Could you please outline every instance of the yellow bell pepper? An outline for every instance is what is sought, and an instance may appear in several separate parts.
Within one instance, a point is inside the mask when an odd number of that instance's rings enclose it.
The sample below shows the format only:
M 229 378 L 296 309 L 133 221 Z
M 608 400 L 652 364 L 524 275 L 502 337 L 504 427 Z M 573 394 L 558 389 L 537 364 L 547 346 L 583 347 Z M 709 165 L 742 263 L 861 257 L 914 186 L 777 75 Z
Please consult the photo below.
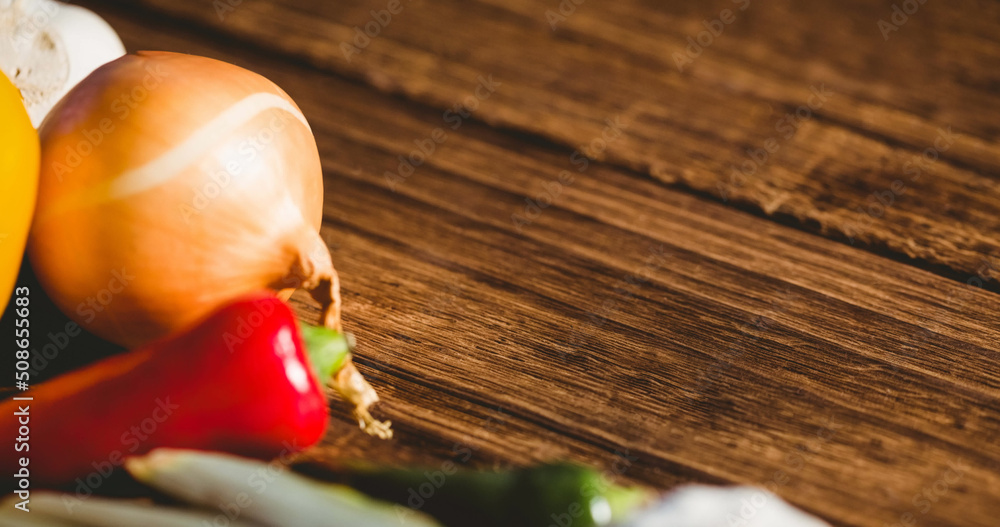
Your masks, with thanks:
M 0 315 L 4 312 L 17 279 L 35 205 L 39 171 L 39 139 L 26 111 L 19 91 L 4 74 L 0 71 Z

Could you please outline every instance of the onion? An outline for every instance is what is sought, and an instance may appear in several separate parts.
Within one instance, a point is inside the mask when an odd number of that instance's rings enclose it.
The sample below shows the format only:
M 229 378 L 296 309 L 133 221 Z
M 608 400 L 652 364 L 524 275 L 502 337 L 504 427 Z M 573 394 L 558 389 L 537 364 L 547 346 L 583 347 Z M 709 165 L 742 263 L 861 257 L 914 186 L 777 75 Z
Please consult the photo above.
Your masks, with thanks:
M 139 52 L 103 65 L 69 92 L 52 111 L 40 130 L 42 150 L 39 197 L 29 245 L 30 260 L 44 288 L 65 313 L 99 336 L 126 346 L 138 345 L 186 327 L 236 296 L 266 287 L 287 298 L 296 287 L 308 289 L 323 308 L 323 324 L 340 331 L 339 283 L 327 247 L 318 233 L 322 215 L 323 183 L 318 151 L 307 120 L 287 94 L 263 76 L 217 60 L 167 52 Z
M 0 0 L 0 66 L 0 70 L 4 71 L 21 92 L 33 125 L 37 128 L 53 106 L 75 85 L 98 67 L 123 55 L 126 51 L 117 34 L 103 19 L 87 9 L 50 0 Z

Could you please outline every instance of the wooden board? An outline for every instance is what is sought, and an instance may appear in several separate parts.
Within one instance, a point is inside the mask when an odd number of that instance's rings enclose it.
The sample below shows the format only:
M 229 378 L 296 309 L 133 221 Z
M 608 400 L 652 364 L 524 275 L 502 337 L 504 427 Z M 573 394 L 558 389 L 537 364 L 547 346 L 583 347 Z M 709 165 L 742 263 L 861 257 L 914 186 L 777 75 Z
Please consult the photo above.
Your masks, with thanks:
M 263 0 L 243 3 L 216 27 L 209 3 L 199 5 L 206 26 L 192 29 L 153 11 L 131 10 L 118 3 L 85 2 L 116 26 L 130 49 L 169 49 L 221 58 L 263 73 L 288 91 L 310 120 L 322 155 L 326 182 L 325 235 L 343 279 L 346 323 L 361 342 L 358 362 L 385 399 L 378 412 L 394 421 L 398 437 L 387 443 L 368 438 L 355 429 L 341 408 L 316 459 L 329 464 L 347 458 L 435 465 L 450 459 L 474 466 L 505 466 L 563 457 L 611 470 L 628 464 L 618 477 L 667 489 L 684 482 L 769 485 L 787 500 L 837 525 L 892 525 L 910 514 L 924 525 L 992 525 L 1000 510 L 994 489 L 1000 488 L 998 336 L 997 295 L 719 203 L 713 196 L 662 185 L 625 159 L 648 159 L 672 136 L 707 150 L 701 162 L 753 135 L 734 116 L 711 137 L 691 127 L 681 133 L 643 112 L 600 100 L 611 119 L 616 109 L 633 125 L 606 150 L 606 163 L 589 163 L 583 171 L 571 146 L 602 131 L 583 94 L 551 99 L 533 90 L 535 110 L 519 106 L 518 83 L 494 73 L 503 84 L 458 126 L 447 110 L 458 95 L 475 94 L 477 76 L 491 73 L 471 66 L 457 73 L 446 57 L 467 60 L 500 50 L 449 48 L 491 22 L 497 40 L 517 47 L 535 28 L 512 8 L 468 3 L 467 23 L 458 24 L 458 4 L 412 4 L 413 24 L 391 24 L 378 45 L 396 46 L 398 67 L 424 68 L 424 92 L 395 73 L 347 79 L 330 73 L 335 56 L 317 59 L 302 42 L 326 50 L 337 37 L 316 35 L 320 23 L 351 27 L 369 8 L 282 7 Z M 680 107 L 704 106 L 709 121 L 730 112 L 766 94 L 727 96 L 689 90 Z M 643 29 L 626 4 L 584 3 L 571 21 L 581 25 L 630 20 Z M 454 21 L 452 39 L 426 41 L 425 60 L 403 53 L 405 37 L 387 32 L 429 31 L 445 20 Z M 935 226 L 958 222 L 938 209 L 948 195 L 937 194 L 924 210 L 900 198 L 898 208 Z M 801 134 L 838 134 L 877 149 L 874 132 L 836 131 L 841 124 L 817 117 Z M 524 48 L 523 60 L 558 84 L 557 53 Z M 635 77 L 594 76 L 621 88 L 644 86 L 657 62 L 634 59 Z M 435 151 L 406 178 L 398 172 L 399 161 L 430 139 Z M 582 29 L 549 35 L 557 49 L 590 46 Z M 230 35 L 280 29 L 281 34 L 250 48 Z M 873 153 L 859 149 L 839 161 L 857 177 Z M 989 123 L 969 113 L 964 131 L 995 139 Z M 189 18 L 202 17 L 190 4 L 148 4 Z M 718 43 L 719 56 L 754 55 L 739 48 L 734 25 L 733 44 Z M 294 297 L 302 317 L 315 320 L 318 312 L 304 296 Z M 960 238 L 947 238 L 955 262 L 966 262 Z M 690 77 L 669 74 L 661 87 L 678 87 Z M 822 186 L 840 185 L 843 172 L 827 173 Z M 795 140 L 773 167 L 792 163 Z M 264 13 L 270 21 L 256 29 L 247 21 Z M 372 44 L 362 55 L 390 60 Z M 578 121 L 567 120 L 574 108 L 585 110 Z M 647 6 L 648 18 L 670 17 Z M 802 204 L 823 196 L 801 192 Z M 603 57 L 608 69 L 625 60 Z M 954 172 L 984 178 L 964 167 Z M 898 138 L 891 149 L 908 150 Z
M 930 268 L 955 270 L 953 277 L 995 272 L 1000 256 L 1000 212 L 997 177 L 1000 167 L 1000 97 L 1000 6 L 993 2 L 923 3 L 913 15 L 893 15 L 892 2 L 820 1 L 804 6 L 790 0 L 760 1 L 586 2 L 569 11 L 574 2 L 482 1 L 404 2 L 383 28 L 372 17 L 388 5 L 384 0 L 320 1 L 261 0 L 213 9 L 198 1 L 142 0 L 138 3 L 290 58 L 363 81 L 377 89 L 441 108 L 451 107 L 469 96 L 479 75 L 491 75 L 504 86 L 475 113 L 477 119 L 581 150 L 601 135 L 608 117 L 630 123 L 625 138 L 615 149 L 593 153 L 608 162 L 827 236 Z M 879 22 L 905 22 L 882 33 Z M 371 39 L 356 33 L 370 24 Z M 719 35 L 703 33 L 708 23 Z M 727 23 L 716 24 L 728 8 Z

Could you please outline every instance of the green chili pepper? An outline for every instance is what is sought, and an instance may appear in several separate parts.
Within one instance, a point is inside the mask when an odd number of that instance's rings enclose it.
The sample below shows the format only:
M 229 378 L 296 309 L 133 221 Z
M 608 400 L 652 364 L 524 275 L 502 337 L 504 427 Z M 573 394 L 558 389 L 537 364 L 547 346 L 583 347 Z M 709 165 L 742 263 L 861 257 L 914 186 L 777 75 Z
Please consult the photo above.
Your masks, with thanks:
M 622 520 L 653 497 L 653 493 L 646 489 L 622 487 L 609 482 L 599 472 L 565 462 L 505 472 L 452 471 L 449 475 L 440 470 L 432 471 L 418 469 L 355 467 L 346 473 L 346 482 L 357 489 L 374 497 L 404 505 L 431 515 L 448 527 L 462 527 L 473 525 L 488 527 L 602 527 Z

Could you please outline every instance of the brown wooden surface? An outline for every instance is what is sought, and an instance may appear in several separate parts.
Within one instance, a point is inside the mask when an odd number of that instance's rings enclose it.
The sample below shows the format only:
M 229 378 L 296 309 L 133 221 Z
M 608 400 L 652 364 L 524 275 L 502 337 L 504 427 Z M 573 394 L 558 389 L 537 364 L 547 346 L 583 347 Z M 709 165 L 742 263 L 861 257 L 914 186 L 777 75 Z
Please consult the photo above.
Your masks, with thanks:
M 968 0 L 925 4 L 884 41 L 876 21 L 891 21 L 893 2 L 759 1 L 586 2 L 552 31 L 545 14 L 559 4 L 521 0 L 410 2 L 366 48 L 346 59 L 341 47 L 387 3 L 379 0 L 337 2 L 249 1 L 221 15 L 197 1 L 140 0 L 151 7 L 333 72 L 364 80 L 377 89 L 445 109 L 468 95 L 479 74 L 493 74 L 505 87 L 475 114 L 478 119 L 576 148 L 600 135 L 606 118 L 619 115 L 630 124 L 627 139 L 605 154 L 608 162 L 832 236 L 879 249 L 932 266 L 946 266 L 969 275 L 1000 256 L 996 174 L 1000 161 L 1000 97 L 1000 3 Z M 672 57 L 726 8 L 735 9 L 735 20 L 681 73 Z M 824 87 L 835 94 L 788 139 L 776 123 L 810 99 L 812 87 Z M 773 136 L 779 149 L 751 177 L 732 177 L 733 167 L 748 161 L 747 149 L 759 150 Z M 933 144 L 942 128 L 959 136 L 935 163 L 908 166 Z M 884 213 L 876 207 L 866 216 L 872 193 L 890 191 L 895 179 L 906 186 Z
M 145 0 L 139 3 L 85 2 L 116 26 L 129 49 L 166 49 L 216 57 L 259 71 L 287 90 L 311 121 L 323 159 L 327 190 L 324 231 L 344 283 L 345 322 L 361 342 L 358 361 L 385 401 L 377 410 L 395 423 L 398 437 L 387 443 L 363 437 L 340 410 L 317 460 L 353 458 L 435 464 L 449 458 L 489 467 L 564 457 L 609 468 L 622 451 L 633 460 L 622 478 L 666 489 L 684 482 L 759 484 L 780 481 L 776 491 L 793 503 L 837 525 L 892 525 L 911 512 L 921 525 L 994 525 L 1000 511 L 998 296 L 963 284 L 997 249 L 997 26 L 997 3 L 927 3 L 884 44 L 875 24 L 891 12 L 889 2 L 755 3 L 684 74 L 676 72 L 669 54 L 728 4 L 587 1 L 553 33 L 544 18 L 556 2 L 413 2 L 348 65 L 338 45 L 385 3 L 244 1 L 221 21 L 209 2 Z M 963 134 L 927 174 L 859 239 L 872 244 L 874 252 L 843 243 L 841 227 L 869 193 L 886 189 L 908 159 L 932 142 L 940 125 Z M 808 99 L 810 86 L 824 83 L 837 93 L 754 178 L 720 202 L 716 185 L 746 148 L 761 147 L 778 117 Z M 600 135 L 604 120 L 618 115 L 629 124 L 624 137 L 581 173 L 571 161 L 572 149 Z M 455 131 L 441 113 L 475 90 L 478 75 L 491 75 L 503 85 Z M 414 174 L 390 188 L 384 176 L 439 126 L 448 137 Z M 510 219 L 566 169 L 575 176 L 541 215 L 519 230 Z M 943 479 L 950 462 L 968 467 L 926 510 L 913 497 Z M 294 297 L 305 318 L 318 316 L 305 296 Z

